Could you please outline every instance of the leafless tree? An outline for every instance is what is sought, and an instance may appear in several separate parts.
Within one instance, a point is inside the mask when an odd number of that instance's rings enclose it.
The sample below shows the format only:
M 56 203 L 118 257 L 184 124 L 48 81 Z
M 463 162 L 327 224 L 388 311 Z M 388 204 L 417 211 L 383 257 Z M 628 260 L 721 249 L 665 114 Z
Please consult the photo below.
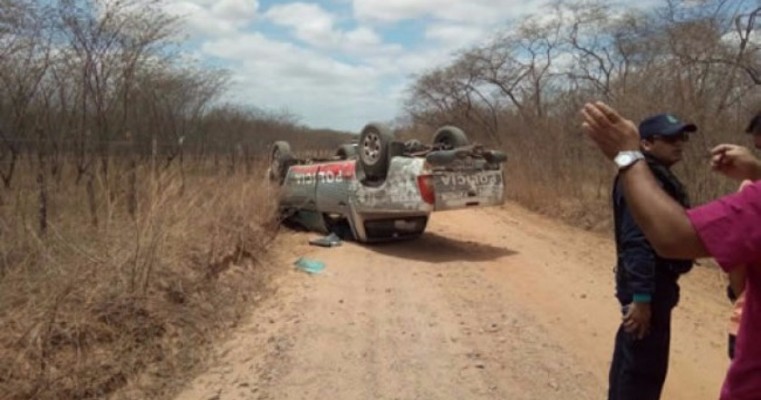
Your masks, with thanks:
M 22 138 L 30 138 L 31 120 L 29 112 L 40 89 L 41 83 L 50 65 L 51 41 L 43 13 L 31 7 L 22 7 L 20 3 L 16 4 L 6 1 L 8 9 L 0 15 L 0 55 L 0 93 L 4 94 L 0 102 L 3 106 L 0 110 L 0 120 L 5 120 L 0 130 L 0 138 L 4 150 L 0 155 L 0 160 L 4 161 L 0 176 L 6 189 L 10 186 L 21 150 Z

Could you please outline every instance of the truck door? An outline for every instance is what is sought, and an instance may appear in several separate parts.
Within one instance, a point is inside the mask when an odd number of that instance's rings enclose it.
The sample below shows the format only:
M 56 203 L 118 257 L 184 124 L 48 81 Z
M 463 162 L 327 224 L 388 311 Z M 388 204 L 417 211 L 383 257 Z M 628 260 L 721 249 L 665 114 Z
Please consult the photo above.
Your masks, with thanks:
M 319 163 L 312 165 L 299 165 L 290 167 L 282 188 L 282 204 L 290 208 L 302 210 L 316 210 L 317 204 L 316 199 L 317 173 L 319 169 Z
M 348 199 L 351 182 L 354 178 L 355 164 L 353 160 L 320 164 L 316 177 L 317 184 L 316 195 L 317 207 L 319 211 L 326 213 L 339 213 L 344 214 L 348 207 Z

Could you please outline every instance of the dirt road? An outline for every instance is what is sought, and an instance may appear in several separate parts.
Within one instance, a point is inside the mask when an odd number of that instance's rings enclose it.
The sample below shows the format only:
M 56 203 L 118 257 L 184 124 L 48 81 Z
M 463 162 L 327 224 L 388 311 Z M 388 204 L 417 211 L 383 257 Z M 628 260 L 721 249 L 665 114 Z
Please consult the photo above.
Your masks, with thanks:
M 620 317 L 613 294 L 612 247 L 611 240 L 534 215 L 513 204 L 501 209 L 468 210 L 434 214 L 427 233 L 417 241 L 369 246 L 348 243 L 336 248 L 315 248 L 305 244 L 312 234 L 290 232 L 278 240 L 283 268 L 293 268 L 292 263 L 301 256 L 319 259 L 328 265 L 322 274 L 312 275 L 293 270 L 281 277 L 279 292 L 254 312 L 249 319 L 219 350 L 208 371 L 193 381 L 177 399 L 604 399 L 614 334 Z M 664 394 L 664 399 L 716 399 L 726 368 L 725 330 L 729 306 L 723 295 L 722 276 L 718 271 L 698 266 L 682 280 L 682 299 L 674 314 L 670 370 Z

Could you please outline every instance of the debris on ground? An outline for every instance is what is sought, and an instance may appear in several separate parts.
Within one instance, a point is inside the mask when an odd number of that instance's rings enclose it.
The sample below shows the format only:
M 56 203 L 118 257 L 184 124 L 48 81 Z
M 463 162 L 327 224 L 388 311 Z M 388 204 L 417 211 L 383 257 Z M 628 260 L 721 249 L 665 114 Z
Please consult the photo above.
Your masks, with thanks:
M 332 247 L 339 246 L 343 243 L 339 236 L 336 233 L 332 232 L 328 235 L 323 237 L 310 240 L 309 244 L 318 246 L 327 247 Z
M 308 273 L 312 274 L 316 274 L 320 272 L 325 268 L 325 264 L 318 260 L 308 259 L 303 257 L 298 259 L 295 263 L 296 267 Z

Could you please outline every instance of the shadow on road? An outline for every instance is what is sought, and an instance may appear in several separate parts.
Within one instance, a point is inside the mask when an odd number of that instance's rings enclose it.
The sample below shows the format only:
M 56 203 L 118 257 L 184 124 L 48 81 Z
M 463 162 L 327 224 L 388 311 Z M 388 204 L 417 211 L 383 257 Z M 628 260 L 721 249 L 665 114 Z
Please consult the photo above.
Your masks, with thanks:
M 368 250 L 394 257 L 436 263 L 456 261 L 489 261 L 516 254 L 517 252 L 506 248 L 444 236 L 432 232 L 428 232 L 413 240 L 365 245 Z

